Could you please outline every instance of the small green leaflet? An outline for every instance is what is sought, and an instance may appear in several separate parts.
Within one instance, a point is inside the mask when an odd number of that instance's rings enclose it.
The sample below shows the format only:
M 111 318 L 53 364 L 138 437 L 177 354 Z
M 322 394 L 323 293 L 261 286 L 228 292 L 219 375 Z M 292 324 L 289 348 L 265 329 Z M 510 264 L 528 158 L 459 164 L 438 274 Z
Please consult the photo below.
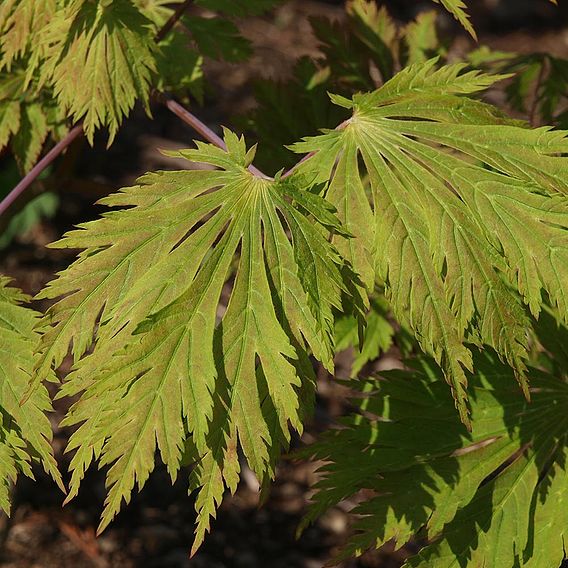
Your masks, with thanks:
M 566 506 L 568 481 L 566 470 L 568 419 L 568 386 L 566 382 L 536 369 L 529 369 L 532 402 L 528 403 L 514 386 L 512 371 L 488 351 L 475 358 L 476 373 L 470 378 L 472 430 L 469 434 L 459 421 L 439 370 L 428 360 L 414 361 L 412 371 L 393 371 L 382 373 L 380 378 L 349 382 L 360 392 L 351 402 L 365 412 L 343 419 L 343 429 L 331 431 L 318 442 L 301 453 L 329 462 L 320 469 L 324 477 L 318 482 L 313 504 L 304 524 L 364 487 L 376 494 L 355 507 L 354 535 L 340 554 L 338 560 L 394 540 L 397 549 L 416 535 L 435 541 L 404 565 L 422 568 L 447 568 L 454 567 L 544 568 L 559 566 L 563 559 L 568 519 Z
M 21 65 L 12 69 L 9 73 L 0 72 L 0 151 L 9 146 L 22 172 L 29 171 L 37 161 L 46 140 L 50 134 L 56 141 L 67 132 L 64 117 L 47 90 L 40 94 L 26 92 L 24 85 L 25 81 L 24 70 Z
M 156 448 L 174 480 L 184 457 L 194 464 L 190 484 L 197 494 L 198 522 L 194 549 L 200 544 L 226 488 L 235 491 L 239 471 L 238 444 L 261 481 L 272 478 L 280 447 L 289 443 L 289 425 L 301 432 L 303 415 L 311 409 L 315 377 L 307 353 L 312 353 L 332 370 L 333 309 L 339 309 L 346 290 L 341 274 L 341 258 L 328 240 L 329 231 L 342 231 L 332 209 L 321 197 L 294 187 L 293 180 L 273 181 L 256 178 L 247 169 L 254 156 L 254 148 L 247 151 L 244 141 L 225 131 L 227 151 L 199 142 L 196 150 L 181 151 L 178 155 L 219 169 L 151 173 L 141 178 L 140 184 L 104 199 L 104 205 L 126 208 L 110 211 L 99 220 L 81 225 L 54 246 L 84 249 L 77 260 L 46 288 L 41 297 L 62 297 L 48 313 L 54 326 L 45 333 L 41 377 L 54 361 L 57 366 L 72 342 L 75 366 L 62 388 L 60 396 L 83 393 L 66 418 L 63 425 L 80 425 L 70 440 L 68 450 L 77 450 L 71 463 L 70 499 L 75 495 L 85 470 L 93 460 L 110 467 L 107 476 L 108 493 L 100 531 L 115 517 L 123 499 L 128 502 L 135 482 L 141 489 L 153 468 Z M 83 356 L 92 344 L 94 352 Z
M 477 39 L 476 33 L 472 26 L 468 15 L 466 11 L 467 7 L 465 3 L 461 0 L 434 0 L 437 4 L 442 4 L 456 19 L 473 38 Z
M 354 350 L 350 376 L 357 376 L 365 364 L 378 358 L 380 354 L 386 352 L 391 346 L 393 342 L 394 330 L 387 318 L 388 304 L 383 298 L 377 297 L 370 300 L 370 308 L 365 317 L 365 326 L 361 343 L 359 336 L 360 332 L 358 319 L 354 316 L 344 315 L 336 319 L 335 332 L 335 347 L 337 352 L 350 348 Z
M 21 305 L 29 300 L 25 295 L 15 288 L 8 286 L 10 279 L 0 275 L 0 507 L 6 514 L 10 514 L 10 489 L 20 472 L 33 479 L 31 464 L 32 460 L 40 460 L 46 472 L 50 474 L 63 491 L 64 489 L 50 443 L 52 436 L 51 427 L 45 412 L 51 411 L 51 403 L 45 386 L 40 385 L 22 405 L 22 401 L 31 381 L 33 368 L 40 337 L 36 329 L 40 315 Z
M 369 288 L 375 278 L 382 283 L 397 320 L 414 332 L 423 350 L 433 355 L 441 365 L 452 388 L 462 420 L 467 423 L 467 381 L 464 371 L 472 369 L 471 353 L 463 341 L 490 345 L 512 366 L 523 389 L 528 389 L 525 368 L 528 322 L 522 303 L 537 317 L 542 303 L 541 290 L 546 290 L 564 322 L 568 320 L 568 166 L 566 133 L 545 128 L 531 130 L 503 116 L 496 108 L 464 96 L 482 90 L 499 78 L 475 72 L 463 73 L 464 64 L 436 67 L 436 59 L 406 68 L 377 91 L 348 98 L 332 97 L 336 103 L 352 109 L 352 116 L 341 127 L 292 146 L 298 153 L 315 153 L 301 167 L 327 186 L 324 196 L 338 209 L 338 216 L 354 239 L 333 238 L 338 248 Z

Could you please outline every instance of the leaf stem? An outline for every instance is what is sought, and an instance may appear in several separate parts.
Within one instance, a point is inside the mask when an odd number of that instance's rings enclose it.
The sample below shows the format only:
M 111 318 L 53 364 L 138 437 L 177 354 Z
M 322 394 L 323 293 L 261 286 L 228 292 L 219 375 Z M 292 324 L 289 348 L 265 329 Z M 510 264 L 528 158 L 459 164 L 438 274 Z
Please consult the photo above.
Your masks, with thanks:
M 179 5 L 175 11 L 166 22 L 163 26 L 157 33 L 154 39 L 156 43 L 160 43 L 174 26 L 184 13 L 187 9 L 192 4 L 193 0 L 187 0 Z
M 318 152 L 316 151 L 311 151 L 300 159 L 299 161 L 282 174 L 281 179 L 285 179 L 290 176 L 295 172 L 298 167 L 311 158 Z
M 532 128 L 536 127 L 537 117 L 538 104 L 540 99 L 539 92 L 544 76 L 546 63 L 547 59 L 543 59 L 534 87 L 533 96 L 529 113 L 529 123 Z
M 304 156 L 295 164 L 290 168 L 282 174 L 281 179 L 285 179 L 294 173 L 298 167 L 311 158 L 318 152 L 316 151 L 312 151 Z M 351 118 L 348 118 L 337 126 L 334 130 L 342 130 L 351 122 Z
M 75 139 L 83 133 L 83 129 L 82 124 L 77 124 L 68 132 L 66 136 L 53 147 L 24 177 L 10 192 L 0 203 L 0 215 L 4 214 L 6 211 L 27 188 L 34 182 L 44 169 L 48 167 Z
M 217 135 L 217 134 L 186 108 L 170 97 L 166 96 L 165 100 L 165 104 L 168 109 L 202 136 L 206 140 L 224 150 L 227 149 L 225 144 L 221 137 Z M 273 179 L 265 174 L 253 165 L 250 165 L 248 169 L 251 173 L 260 178 L 269 180 Z

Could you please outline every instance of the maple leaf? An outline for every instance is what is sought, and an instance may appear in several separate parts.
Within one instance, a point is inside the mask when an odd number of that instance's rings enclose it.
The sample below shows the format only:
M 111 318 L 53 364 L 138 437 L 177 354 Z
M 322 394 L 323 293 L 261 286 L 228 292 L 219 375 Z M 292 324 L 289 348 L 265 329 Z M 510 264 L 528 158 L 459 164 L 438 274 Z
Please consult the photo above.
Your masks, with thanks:
M 152 74 L 155 70 L 154 54 L 157 48 L 152 38 L 152 23 L 127 0 L 88 2 L 84 0 L 74 0 L 64 4 L 46 26 L 42 28 L 38 42 L 45 46 L 44 52 L 36 52 L 28 71 L 28 80 L 39 66 L 40 85 L 51 84 L 59 105 L 72 116 L 74 122 L 82 119 L 87 137 L 92 144 L 94 131 L 101 126 L 108 127 L 111 142 L 115 136 L 122 119 L 132 108 L 138 99 L 147 107 Z
M 108 494 L 100 527 L 101 531 L 117 513 L 123 499 L 128 501 L 135 482 L 142 487 L 153 468 L 156 448 L 174 480 L 184 453 L 195 462 L 190 487 L 200 489 L 196 505 L 199 514 L 195 547 L 199 545 L 227 485 L 234 492 L 239 470 L 237 442 L 260 480 L 272 477 L 279 448 L 289 442 L 288 424 L 301 432 L 303 415 L 311 410 L 314 376 L 308 352 L 332 369 L 333 308 L 339 308 L 347 288 L 343 281 L 340 256 L 326 239 L 326 232 L 341 230 L 330 206 L 319 196 L 297 188 L 293 179 L 272 181 L 254 177 L 247 169 L 255 153 L 233 134 L 225 131 L 227 151 L 198 142 L 196 150 L 185 150 L 175 155 L 215 166 L 216 170 L 160 172 L 142 177 L 139 185 L 104 199 L 103 204 L 128 208 L 107 213 L 99 220 L 81 225 L 53 246 L 84 249 L 77 260 L 44 290 L 40 297 L 61 297 L 48 314 L 54 326 L 44 334 L 42 375 L 52 362 L 59 364 L 72 341 L 75 365 L 59 396 L 83 393 L 66 418 L 63 425 L 81 424 L 70 440 L 68 450 L 78 450 L 71 463 L 70 499 L 76 492 L 85 470 L 94 459 L 110 467 L 107 476 Z M 94 342 L 94 353 L 81 357 Z M 225 283 L 231 278 L 232 290 L 227 293 Z
M 471 352 L 464 344 L 465 339 L 492 346 L 516 371 L 519 382 L 526 392 L 525 365 L 528 323 L 521 300 L 538 316 L 542 302 L 541 289 L 546 290 L 565 322 L 568 317 L 568 213 L 566 207 L 568 161 L 562 156 L 568 149 L 564 133 L 545 128 L 532 130 L 503 116 L 496 108 L 461 95 L 481 90 L 500 78 L 475 72 L 463 73 L 463 63 L 436 68 L 437 59 L 406 68 L 374 93 L 355 95 L 352 100 L 333 96 L 333 100 L 354 113 L 341 127 L 292 146 L 296 152 L 315 154 L 300 167 L 326 184 L 325 197 L 338 209 L 338 216 L 354 239 L 334 236 L 335 244 L 369 288 L 376 277 L 382 283 L 397 319 L 414 332 L 423 350 L 436 356 L 452 388 L 462 419 L 467 423 L 466 369 L 472 370 Z
M 398 549 L 416 535 L 433 542 L 404 566 L 447 568 L 458 565 L 469 568 L 474 566 L 525 567 L 558 566 L 563 561 L 566 532 L 566 476 L 568 387 L 565 381 L 534 368 L 529 369 L 532 397 L 530 404 L 512 385 L 513 371 L 487 351 L 475 358 L 475 374 L 470 377 L 472 429 L 469 433 L 458 420 L 440 370 L 429 360 L 408 361 L 409 370 L 383 372 L 380 377 L 348 382 L 358 395 L 351 402 L 363 412 L 341 419 L 343 428 L 325 434 L 322 440 L 302 450 L 299 454 L 325 461 L 309 513 L 303 521 L 302 528 L 326 510 L 364 488 L 369 496 L 354 508 L 354 534 L 336 560 L 350 557 L 393 540 Z

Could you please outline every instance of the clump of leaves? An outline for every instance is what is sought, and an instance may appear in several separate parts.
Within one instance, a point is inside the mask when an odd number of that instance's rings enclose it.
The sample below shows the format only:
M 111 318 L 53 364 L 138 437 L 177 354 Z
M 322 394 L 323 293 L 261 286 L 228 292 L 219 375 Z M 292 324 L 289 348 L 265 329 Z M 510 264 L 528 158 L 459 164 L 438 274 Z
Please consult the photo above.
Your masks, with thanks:
M 103 200 L 103 204 L 121 208 L 80 227 L 52 246 L 84 249 L 78 259 L 38 296 L 61 299 L 47 312 L 52 325 L 44 334 L 40 376 L 61 363 L 71 343 L 75 365 L 59 396 L 82 394 L 63 424 L 82 424 L 70 440 L 73 497 L 86 469 L 93 460 L 111 466 L 107 475 L 109 491 L 101 529 L 112 519 L 137 482 L 141 488 L 153 468 L 156 448 L 174 480 L 185 453 L 195 463 L 190 487 L 201 490 L 197 499 L 199 544 L 226 486 L 234 491 L 238 477 L 237 443 L 261 480 L 272 477 L 279 448 L 289 442 L 288 422 L 299 431 L 314 389 L 309 353 L 332 370 L 334 310 L 342 310 L 342 297 L 352 296 L 357 306 L 379 280 L 396 317 L 415 334 L 422 348 L 437 359 L 451 388 L 462 421 L 471 428 L 466 372 L 475 369 L 468 341 L 494 347 L 528 395 L 526 318 L 523 302 L 538 316 L 541 306 L 540 288 L 545 288 L 558 313 L 566 320 L 567 257 L 565 196 L 566 142 L 562 133 L 522 128 L 488 105 L 462 96 L 490 85 L 496 78 L 474 72 L 462 73 L 463 64 L 435 70 L 433 61 L 407 68 L 374 93 L 333 99 L 354 113 L 342 128 L 296 144 L 296 151 L 316 153 L 287 179 L 260 179 L 247 170 L 255 154 L 231 133 L 225 132 L 227 151 L 203 144 L 180 155 L 218 169 L 148 174 L 139 185 Z M 218 307 L 227 278 L 234 279 L 227 303 Z M 496 156 L 485 151 L 488 139 L 507 149 Z M 539 246 L 539 254 L 529 258 L 524 251 Z M 345 279 L 352 267 L 359 279 Z M 325 200 L 316 193 L 321 186 Z
M 153 2 L 122 0 L 54 0 L 37 5 L 36 0 L 23 0 L 22 2 L 6 1 L 0 10 L 0 81 L 0 150 L 13 135 L 15 145 L 26 143 L 26 148 L 15 152 L 17 156 L 25 152 L 23 161 L 24 169 L 29 169 L 36 160 L 49 133 L 54 133 L 55 140 L 61 134 L 56 127 L 64 116 L 82 122 L 87 137 L 92 144 L 95 131 L 100 127 L 108 128 L 110 143 L 124 118 L 139 100 L 149 113 L 151 87 L 168 88 L 180 93 L 187 90 L 199 99 L 202 95 L 202 56 L 220 56 L 236 61 L 246 57 L 250 48 L 231 21 L 223 16 L 212 19 L 197 16 L 187 19 L 163 38 L 156 34 L 174 13 L 169 2 L 158 0 Z M 200 5 L 232 16 L 236 13 L 234 3 L 203 0 Z M 258 14 L 274 5 L 274 1 L 243 2 L 247 7 L 241 12 Z M 33 136 L 33 141 L 18 142 L 18 131 L 21 137 Z
M 429 359 L 410 361 L 408 370 L 383 372 L 380 377 L 348 383 L 359 394 L 351 400 L 360 412 L 340 420 L 343 428 L 326 433 L 320 441 L 304 450 L 302 455 L 325 461 L 310 511 L 304 520 L 303 527 L 326 510 L 364 488 L 369 496 L 354 508 L 354 534 L 337 559 L 355 555 L 394 539 L 397 549 L 416 536 L 433 542 L 405 565 L 423 568 L 436 567 L 493 565 L 507 568 L 515 566 L 532 567 L 559 566 L 563 559 L 566 526 L 564 510 L 566 476 L 568 384 L 558 377 L 530 367 L 531 403 L 527 402 L 512 385 L 513 372 L 488 351 L 475 358 L 475 373 L 469 377 L 473 429 L 469 433 L 457 419 L 440 371 Z

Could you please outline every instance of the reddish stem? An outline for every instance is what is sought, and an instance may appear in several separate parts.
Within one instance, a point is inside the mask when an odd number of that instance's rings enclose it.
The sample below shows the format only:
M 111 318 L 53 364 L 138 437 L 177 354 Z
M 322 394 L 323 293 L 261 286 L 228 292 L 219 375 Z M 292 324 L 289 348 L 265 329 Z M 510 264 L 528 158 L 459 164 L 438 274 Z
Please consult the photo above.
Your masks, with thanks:
M 187 0 L 179 5 L 175 11 L 166 22 L 163 27 L 159 30 L 154 39 L 155 42 L 158 43 L 163 40 L 176 23 L 191 4 L 193 0 Z
M 221 137 L 218 135 L 192 113 L 173 99 L 167 98 L 165 103 L 167 108 L 179 118 L 191 127 L 197 132 L 206 140 L 224 150 L 227 149 L 225 144 Z M 248 170 L 256 176 L 263 179 L 272 179 L 254 166 L 250 165 Z
M 305 162 L 314 156 L 318 151 L 311 151 L 300 159 L 299 161 L 286 171 L 282 174 L 281 179 L 285 179 L 290 176 Z M 337 126 L 334 130 L 342 130 L 351 122 L 351 118 L 344 121 Z
M 306 161 L 313 157 L 317 152 L 318 151 L 311 151 L 311 152 L 302 157 L 300 160 L 289 169 L 282 174 L 281 179 L 285 179 L 294 173 L 296 170 L 298 168 Z
M 82 134 L 83 128 L 80 123 L 71 129 L 64 138 L 55 145 L 25 176 L 10 192 L 0 203 L 0 215 L 2 215 L 27 188 L 32 184 L 45 168 L 46 168 L 54 161 L 56 157 L 64 151 L 76 138 Z

